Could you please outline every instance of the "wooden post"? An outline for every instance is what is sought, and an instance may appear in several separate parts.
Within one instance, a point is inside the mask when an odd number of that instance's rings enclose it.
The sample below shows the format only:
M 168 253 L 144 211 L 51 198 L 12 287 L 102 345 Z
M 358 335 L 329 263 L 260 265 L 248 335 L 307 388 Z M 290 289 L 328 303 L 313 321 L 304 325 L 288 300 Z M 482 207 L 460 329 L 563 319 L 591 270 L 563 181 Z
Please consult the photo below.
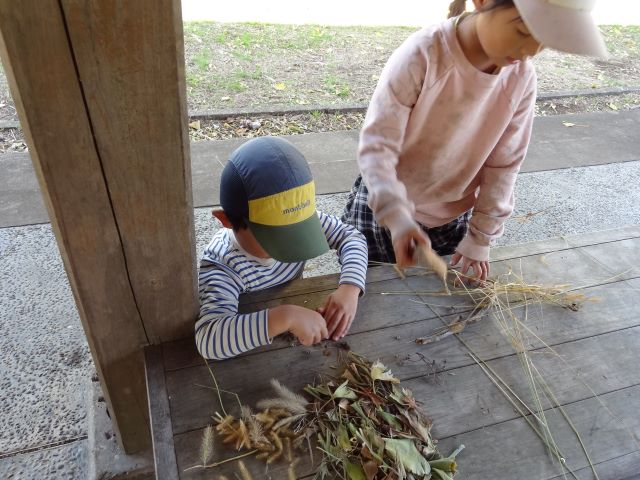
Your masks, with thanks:
M 132 453 L 150 446 L 142 346 L 180 338 L 191 334 L 198 306 L 185 89 L 182 26 L 179 0 L 0 0 L 0 52 L 79 312 L 119 440 L 126 452 Z

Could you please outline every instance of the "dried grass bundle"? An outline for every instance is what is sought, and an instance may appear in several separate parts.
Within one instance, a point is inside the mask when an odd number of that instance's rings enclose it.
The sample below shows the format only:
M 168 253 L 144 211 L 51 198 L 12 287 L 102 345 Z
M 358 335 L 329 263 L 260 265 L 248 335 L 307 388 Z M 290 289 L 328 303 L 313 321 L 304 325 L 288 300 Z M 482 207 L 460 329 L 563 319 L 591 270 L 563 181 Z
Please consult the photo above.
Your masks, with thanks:
M 577 312 L 583 302 L 596 300 L 587 297 L 582 294 L 571 290 L 569 285 L 546 285 L 526 283 L 523 278 L 512 271 L 488 280 L 475 287 L 466 287 L 462 281 L 470 278 L 455 270 L 451 270 L 457 278 L 454 283 L 461 286 L 451 290 L 451 294 L 470 298 L 474 304 L 472 310 L 465 318 L 461 318 L 439 329 L 425 337 L 416 338 L 416 342 L 420 344 L 426 344 L 435 342 L 461 332 L 468 326 L 492 314 L 511 314 L 514 310 L 531 305 L 554 305 Z M 433 292 L 385 292 L 386 295 L 394 294 L 429 295 L 438 294 Z M 517 347 L 523 349 L 524 344 Z

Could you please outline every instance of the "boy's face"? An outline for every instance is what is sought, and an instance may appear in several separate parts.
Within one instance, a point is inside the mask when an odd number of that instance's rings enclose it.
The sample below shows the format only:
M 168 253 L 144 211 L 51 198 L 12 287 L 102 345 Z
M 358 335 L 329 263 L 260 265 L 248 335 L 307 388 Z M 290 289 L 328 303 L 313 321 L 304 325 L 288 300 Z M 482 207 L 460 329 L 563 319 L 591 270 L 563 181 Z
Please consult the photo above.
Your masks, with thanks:
M 234 234 L 240 245 L 246 252 L 255 257 L 263 259 L 267 259 L 271 257 L 262 247 L 257 240 L 249 228 L 243 229 L 234 231 Z
M 255 257 L 265 259 L 271 258 L 269 254 L 263 249 L 251 231 L 247 228 L 236 230 L 234 230 L 234 234 L 239 244 L 246 252 Z M 233 226 L 224 212 L 224 210 L 220 208 L 214 208 L 212 211 L 212 216 L 219 220 L 225 228 L 233 229 Z

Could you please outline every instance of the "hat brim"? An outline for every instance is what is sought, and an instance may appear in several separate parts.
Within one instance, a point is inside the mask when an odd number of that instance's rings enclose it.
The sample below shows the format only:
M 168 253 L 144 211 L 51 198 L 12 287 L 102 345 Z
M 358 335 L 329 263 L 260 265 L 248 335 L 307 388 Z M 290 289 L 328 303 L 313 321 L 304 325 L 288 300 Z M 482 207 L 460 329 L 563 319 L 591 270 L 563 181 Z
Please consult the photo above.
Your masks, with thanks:
M 302 262 L 316 257 L 327 252 L 330 248 L 316 212 L 307 219 L 287 226 L 270 226 L 249 222 L 249 228 L 262 248 L 274 259 L 286 263 Z
M 606 45 L 590 11 L 577 10 L 552 4 L 546 1 L 536 0 L 513 0 L 524 22 L 533 36 L 546 47 L 568 53 L 604 58 L 608 57 Z

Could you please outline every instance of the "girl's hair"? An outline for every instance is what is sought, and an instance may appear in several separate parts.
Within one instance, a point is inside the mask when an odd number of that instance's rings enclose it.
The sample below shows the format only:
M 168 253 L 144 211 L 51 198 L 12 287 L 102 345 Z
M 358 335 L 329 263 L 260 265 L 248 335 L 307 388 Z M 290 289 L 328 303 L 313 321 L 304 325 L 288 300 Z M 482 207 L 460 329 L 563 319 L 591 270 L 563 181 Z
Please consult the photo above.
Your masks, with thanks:
M 466 8 L 466 0 L 453 0 L 449 7 L 449 11 L 448 18 L 455 17 L 460 15 L 465 12 Z M 493 0 L 491 4 L 479 11 L 488 11 L 493 9 L 502 8 L 506 8 L 514 6 L 513 0 Z

